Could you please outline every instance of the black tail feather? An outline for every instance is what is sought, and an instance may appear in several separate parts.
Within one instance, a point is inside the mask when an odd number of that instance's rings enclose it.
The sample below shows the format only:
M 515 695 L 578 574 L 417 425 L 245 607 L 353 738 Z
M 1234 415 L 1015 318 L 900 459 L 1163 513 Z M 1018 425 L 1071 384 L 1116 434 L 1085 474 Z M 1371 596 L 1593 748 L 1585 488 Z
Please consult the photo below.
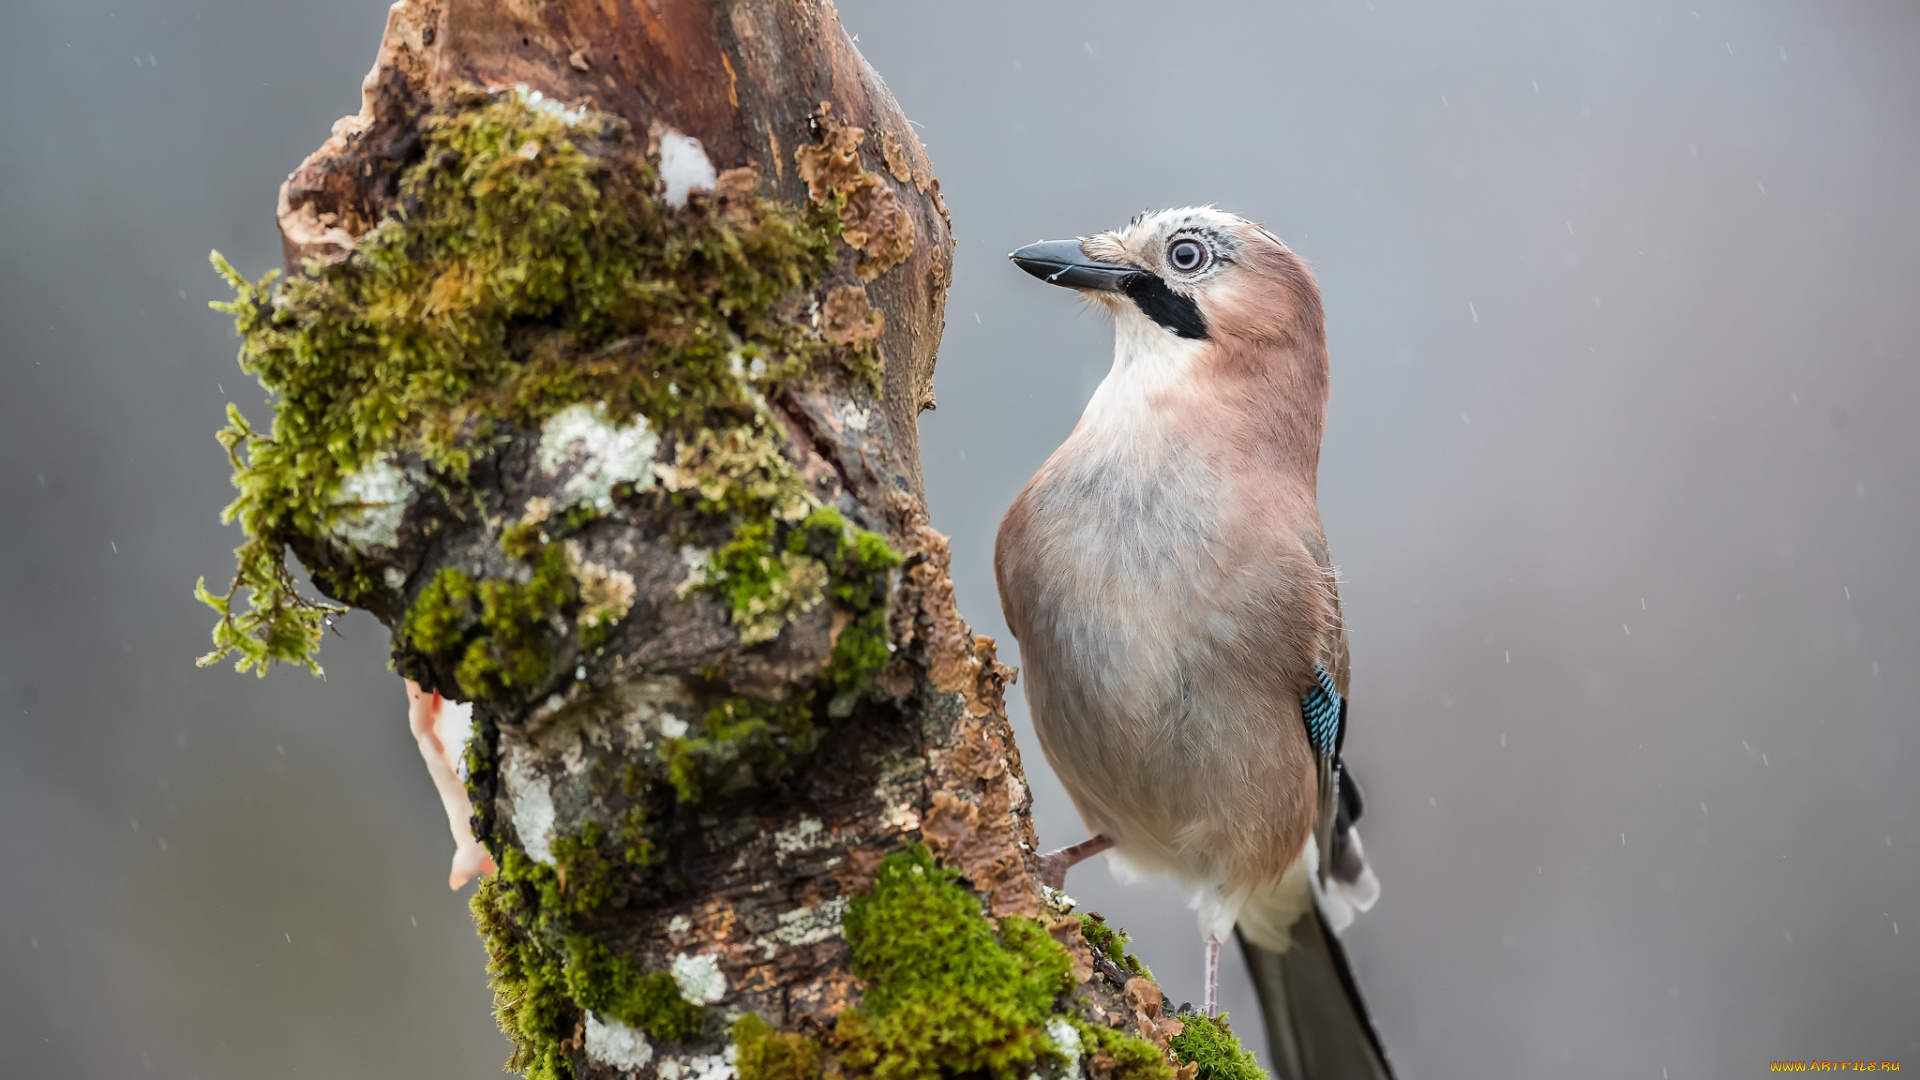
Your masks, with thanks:
M 1291 927 L 1292 947 L 1284 953 L 1271 952 L 1237 935 L 1258 995 L 1276 1080 L 1393 1080 L 1393 1071 L 1357 986 L 1341 942 L 1326 925 L 1315 906 Z

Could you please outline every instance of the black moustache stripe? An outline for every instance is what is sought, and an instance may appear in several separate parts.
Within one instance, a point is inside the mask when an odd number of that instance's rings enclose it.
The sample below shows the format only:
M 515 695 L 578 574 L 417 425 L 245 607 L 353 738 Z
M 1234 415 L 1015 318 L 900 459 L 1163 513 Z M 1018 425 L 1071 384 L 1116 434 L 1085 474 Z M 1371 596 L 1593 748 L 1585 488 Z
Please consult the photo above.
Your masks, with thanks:
M 1123 285 L 1123 290 L 1147 317 L 1180 337 L 1192 339 L 1205 339 L 1209 336 L 1206 322 L 1196 302 L 1192 298 L 1173 292 L 1159 276 L 1143 272 L 1128 276 Z

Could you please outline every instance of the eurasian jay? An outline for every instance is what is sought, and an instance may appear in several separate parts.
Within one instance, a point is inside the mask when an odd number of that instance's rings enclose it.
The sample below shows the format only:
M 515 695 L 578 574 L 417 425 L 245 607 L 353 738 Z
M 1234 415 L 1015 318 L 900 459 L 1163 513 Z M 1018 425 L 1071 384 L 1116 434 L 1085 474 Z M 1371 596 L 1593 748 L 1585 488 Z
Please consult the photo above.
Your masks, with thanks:
M 1330 379 L 1320 295 L 1309 267 L 1262 226 L 1209 207 L 1142 214 L 1122 229 L 1078 240 L 1037 243 L 1010 255 L 1028 274 L 1077 291 L 1112 313 L 1115 359 L 1072 433 L 1013 501 L 998 530 L 994 565 L 1005 617 L 1020 646 L 1022 685 L 1042 749 L 1095 838 L 1047 857 L 1042 866 L 1057 889 L 1071 864 L 1104 850 L 1135 875 L 1169 875 L 1195 892 L 1207 963 L 1204 1008 L 1215 1011 L 1219 943 L 1236 930 L 1259 993 L 1275 1068 L 1282 1078 L 1384 1078 L 1392 1075 L 1336 934 L 1379 895 L 1354 827 L 1362 802 L 1341 764 L 1349 665 L 1337 581 L 1316 504 L 1317 467 Z

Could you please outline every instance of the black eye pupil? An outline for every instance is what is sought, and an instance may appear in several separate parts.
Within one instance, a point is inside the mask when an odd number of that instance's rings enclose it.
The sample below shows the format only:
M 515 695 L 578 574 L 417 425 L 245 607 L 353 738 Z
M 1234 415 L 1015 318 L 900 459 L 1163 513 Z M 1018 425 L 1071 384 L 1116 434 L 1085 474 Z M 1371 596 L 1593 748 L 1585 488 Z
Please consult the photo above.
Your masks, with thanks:
M 1204 260 L 1204 252 L 1201 245 L 1195 240 L 1182 240 L 1172 245 L 1170 254 L 1173 267 L 1181 271 L 1192 271 L 1200 267 Z

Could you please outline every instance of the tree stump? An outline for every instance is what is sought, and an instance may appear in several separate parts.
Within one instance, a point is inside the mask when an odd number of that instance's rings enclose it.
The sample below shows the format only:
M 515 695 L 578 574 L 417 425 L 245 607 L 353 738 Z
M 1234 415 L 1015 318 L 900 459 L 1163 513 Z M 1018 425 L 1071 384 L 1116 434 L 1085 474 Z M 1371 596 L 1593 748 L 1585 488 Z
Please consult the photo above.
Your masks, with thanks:
M 404 0 L 394 4 L 362 104 L 281 188 L 286 282 L 233 280 L 243 363 L 276 397 L 271 431 L 234 414 L 224 435 L 241 495 L 229 512 L 247 531 L 234 591 L 205 597 L 222 616 L 215 643 L 246 667 L 310 660 L 333 606 L 300 596 L 284 553 L 295 552 L 320 590 L 388 625 L 401 672 L 476 709 L 466 768 L 477 833 L 501 866 L 474 899 L 515 1069 L 537 1077 L 775 1078 L 838 1075 L 1171 1078 L 1179 1029 L 1120 935 L 1039 886 L 1027 789 L 1002 702 L 1011 675 L 956 611 L 945 539 L 927 523 L 918 461 L 917 412 L 928 407 L 954 239 L 924 148 L 826 4 L 799 0 Z

